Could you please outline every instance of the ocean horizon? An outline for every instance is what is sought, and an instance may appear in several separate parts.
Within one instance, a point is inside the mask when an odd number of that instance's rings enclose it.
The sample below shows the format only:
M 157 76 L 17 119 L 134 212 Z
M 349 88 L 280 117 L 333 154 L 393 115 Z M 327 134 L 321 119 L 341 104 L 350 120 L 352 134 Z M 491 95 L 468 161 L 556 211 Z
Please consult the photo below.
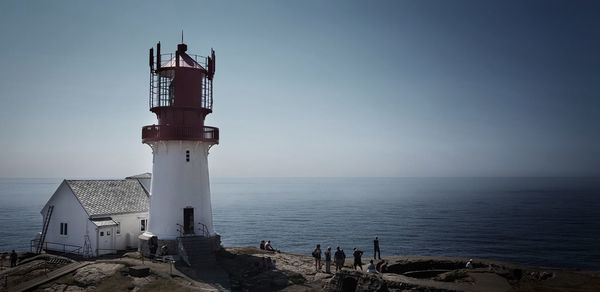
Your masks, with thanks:
M 271 240 L 275 248 L 288 252 L 309 255 L 315 244 L 335 247 L 340 246 L 348 252 L 357 247 L 365 251 L 365 258 L 372 256 L 372 239 L 379 237 L 383 256 L 400 255 L 451 256 L 500 260 L 528 266 L 600 270 L 600 183 L 599 177 L 320 177 L 213 177 L 211 181 L 212 203 L 215 229 L 221 235 L 223 246 L 258 246 L 259 240 Z M 42 218 L 40 211 L 62 180 L 57 178 L 0 178 L 0 251 L 14 250 L 29 251 L 30 240 L 41 230 Z

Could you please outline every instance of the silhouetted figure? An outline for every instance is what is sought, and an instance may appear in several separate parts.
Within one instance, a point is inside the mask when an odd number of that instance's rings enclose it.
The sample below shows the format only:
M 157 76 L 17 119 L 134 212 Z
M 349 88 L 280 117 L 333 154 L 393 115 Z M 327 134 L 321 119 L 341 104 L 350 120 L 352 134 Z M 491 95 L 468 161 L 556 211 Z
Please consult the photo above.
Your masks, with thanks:
M 13 249 L 10 255 L 10 267 L 16 267 L 17 262 L 18 258 L 18 256 L 16 252 L 15 253 L 15 249 L 14 251 Z
M 259 247 L 261 250 L 265 250 L 265 242 L 266 241 L 262 240 L 261 239 Z
M 331 273 L 330 269 L 331 265 L 331 247 L 328 247 L 326 251 L 324 252 L 325 258 L 326 269 L 326 273 Z
M 381 259 L 380 253 L 380 249 L 378 237 L 375 237 L 375 240 L 373 241 L 374 247 L 374 259 Z
M 334 257 L 336 268 L 336 272 L 340 270 L 341 270 L 344 265 L 346 256 L 345 255 L 344 251 L 338 246 L 334 255 Z
M 153 258 L 156 254 L 156 252 L 158 248 L 158 240 L 156 236 L 152 236 L 149 241 L 149 245 L 150 257 Z
M 312 253 L 312 255 L 315 259 L 315 267 L 317 271 L 321 269 L 321 253 L 320 244 L 317 244 L 316 247 Z
M 361 258 L 363 254 L 363 252 L 362 251 L 356 248 L 354 248 L 353 257 L 354 255 L 354 268 L 355 270 L 357 266 L 360 267 L 361 271 L 362 269 L 363 271 Z

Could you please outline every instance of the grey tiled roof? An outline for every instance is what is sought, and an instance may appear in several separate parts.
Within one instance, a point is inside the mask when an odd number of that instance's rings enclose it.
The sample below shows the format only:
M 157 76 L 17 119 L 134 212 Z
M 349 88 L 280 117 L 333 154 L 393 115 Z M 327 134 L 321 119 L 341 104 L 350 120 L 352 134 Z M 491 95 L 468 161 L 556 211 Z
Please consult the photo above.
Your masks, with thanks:
M 136 180 L 128 179 L 122 180 L 66 180 L 67 183 L 86 211 L 90 216 L 142 212 L 147 212 L 149 208 L 149 199 L 148 195 L 140 183 Z
M 151 173 L 143 173 L 141 174 L 135 175 L 127 177 L 125 178 L 128 179 L 151 179 Z

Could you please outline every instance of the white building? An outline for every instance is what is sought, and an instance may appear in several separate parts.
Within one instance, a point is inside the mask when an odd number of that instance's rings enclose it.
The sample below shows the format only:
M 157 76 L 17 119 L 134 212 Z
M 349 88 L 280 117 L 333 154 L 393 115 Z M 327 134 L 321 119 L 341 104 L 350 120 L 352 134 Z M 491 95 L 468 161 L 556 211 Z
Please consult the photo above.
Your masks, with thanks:
M 43 229 L 31 246 L 39 252 L 43 249 L 54 251 L 80 254 L 86 256 L 95 256 L 138 247 L 138 236 L 147 230 L 148 222 L 150 174 L 146 173 L 120 180 L 64 180 L 60 185 L 41 211 L 44 221 Z

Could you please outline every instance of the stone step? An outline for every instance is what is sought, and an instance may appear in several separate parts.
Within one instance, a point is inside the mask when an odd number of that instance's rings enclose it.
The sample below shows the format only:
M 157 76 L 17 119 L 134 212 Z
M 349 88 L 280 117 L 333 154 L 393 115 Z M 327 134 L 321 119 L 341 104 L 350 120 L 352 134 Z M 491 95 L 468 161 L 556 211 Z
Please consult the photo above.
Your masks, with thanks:
M 215 237 L 209 238 L 198 236 L 190 236 L 186 237 L 182 237 L 178 239 L 186 255 L 185 259 L 190 265 L 194 266 L 212 264 L 216 264 L 216 256 L 215 252 L 220 245 L 220 237 Z

